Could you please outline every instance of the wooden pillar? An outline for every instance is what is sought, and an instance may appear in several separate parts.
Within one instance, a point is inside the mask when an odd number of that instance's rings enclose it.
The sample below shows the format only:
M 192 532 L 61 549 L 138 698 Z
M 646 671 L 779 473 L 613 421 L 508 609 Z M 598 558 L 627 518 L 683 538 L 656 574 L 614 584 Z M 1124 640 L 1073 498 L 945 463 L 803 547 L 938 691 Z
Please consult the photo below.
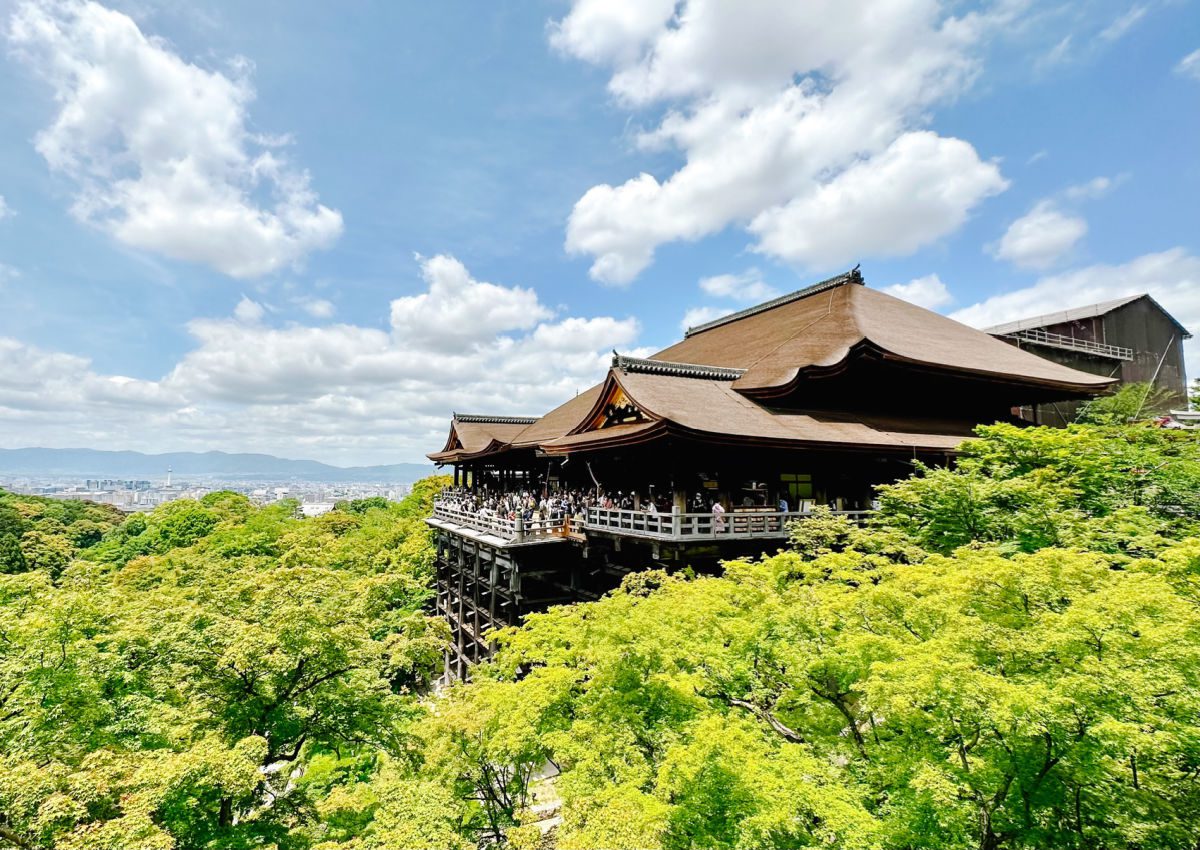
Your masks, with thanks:
M 472 648 L 472 658 L 477 661 L 481 660 L 482 651 L 478 640 L 483 632 L 481 625 L 480 606 L 480 599 L 481 559 L 480 544 L 476 541 L 474 556 L 472 590 L 472 616 L 476 641 Z
M 490 567 L 490 576 L 489 583 L 490 587 L 489 604 L 489 625 L 494 627 L 497 623 L 496 615 L 498 603 L 498 587 L 500 580 L 500 574 L 499 561 L 497 556 L 498 552 L 492 551 L 492 561 Z M 489 641 L 489 649 L 494 649 L 494 645 Z
M 464 546 L 460 538 L 457 555 L 458 573 L 457 589 L 458 587 L 457 621 L 456 625 L 458 656 L 459 678 L 464 680 L 466 673 L 465 660 L 466 655 L 465 636 L 465 627 L 466 623 L 464 605 L 466 570 Z
M 509 591 L 511 602 L 507 619 L 509 625 L 516 625 L 519 619 L 521 603 L 521 580 L 518 562 L 514 559 L 511 566 Z

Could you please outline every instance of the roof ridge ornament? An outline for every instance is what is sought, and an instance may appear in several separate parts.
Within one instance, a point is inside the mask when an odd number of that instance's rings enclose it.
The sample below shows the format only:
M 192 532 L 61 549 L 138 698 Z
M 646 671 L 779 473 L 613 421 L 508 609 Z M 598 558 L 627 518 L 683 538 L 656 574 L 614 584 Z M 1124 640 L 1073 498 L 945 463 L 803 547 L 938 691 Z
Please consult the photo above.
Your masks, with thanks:
M 538 421 L 539 417 L 509 416 L 462 414 L 455 412 L 452 416 L 453 421 L 467 423 L 490 424 L 532 424 Z
M 685 333 L 685 339 L 704 331 L 766 311 L 821 292 L 848 284 L 864 285 L 865 281 L 860 271 L 860 264 L 849 271 L 801 289 L 696 326 L 689 327 Z
M 613 350 L 612 367 L 626 373 L 662 375 L 666 376 L 728 381 L 736 380 L 744 374 L 746 370 L 727 367 L 711 366 L 632 357 L 621 355 Z

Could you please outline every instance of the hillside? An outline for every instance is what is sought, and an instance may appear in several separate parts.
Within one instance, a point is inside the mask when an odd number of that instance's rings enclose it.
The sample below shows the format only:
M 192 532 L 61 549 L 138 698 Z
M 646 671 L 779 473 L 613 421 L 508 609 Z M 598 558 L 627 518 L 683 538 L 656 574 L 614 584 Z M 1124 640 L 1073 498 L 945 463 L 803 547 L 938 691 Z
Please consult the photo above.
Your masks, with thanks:
M 153 478 L 164 477 L 169 467 L 176 476 L 218 477 L 224 479 L 298 479 L 312 481 L 339 481 L 409 483 L 435 473 L 433 465 L 410 463 L 353 467 L 338 467 L 311 460 L 286 459 L 264 454 L 212 452 L 183 452 L 148 454 L 132 451 L 108 451 L 89 449 L 21 448 L 17 449 L 0 449 L 0 474 L 19 475 L 65 475 L 90 477 Z

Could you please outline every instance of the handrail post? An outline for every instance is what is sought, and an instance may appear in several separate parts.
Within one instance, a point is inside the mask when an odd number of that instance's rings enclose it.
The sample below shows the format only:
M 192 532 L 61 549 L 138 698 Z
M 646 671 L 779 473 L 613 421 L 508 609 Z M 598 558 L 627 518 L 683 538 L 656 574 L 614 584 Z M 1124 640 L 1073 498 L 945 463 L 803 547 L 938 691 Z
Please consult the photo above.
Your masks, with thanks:
M 671 535 L 673 539 L 678 539 L 681 534 L 681 510 L 679 505 L 672 505 L 671 514 Z
M 525 535 L 525 531 L 524 518 L 522 514 L 517 514 L 515 521 L 515 536 L 514 538 L 516 542 L 521 542 Z

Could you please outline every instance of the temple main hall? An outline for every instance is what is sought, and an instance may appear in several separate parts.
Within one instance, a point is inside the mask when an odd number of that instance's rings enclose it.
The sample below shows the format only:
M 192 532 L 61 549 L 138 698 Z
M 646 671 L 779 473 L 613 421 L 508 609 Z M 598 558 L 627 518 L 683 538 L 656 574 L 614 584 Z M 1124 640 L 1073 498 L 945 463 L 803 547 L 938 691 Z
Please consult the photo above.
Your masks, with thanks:
M 1111 388 L 1117 379 L 1070 368 L 867 286 L 858 269 L 688 330 L 683 340 L 645 359 L 615 353 L 604 380 L 539 418 L 455 413 L 445 445 L 429 459 L 453 468 L 454 485 L 439 501 L 429 522 L 437 534 L 439 609 L 454 629 L 456 649 L 447 660 L 447 675 L 461 677 L 489 651 L 487 631 L 553 604 L 595 598 L 632 569 L 712 565 L 722 558 L 773 551 L 786 540 L 788 526 L 820 506 L 857 518 L 871 511 L 876 487 L 911 474 L 916 460 L 928 465 L 947 465 L 977 425 L 998 422 L 1028 423 L 1029 412 L 1057 402 L 1086 400 Z

